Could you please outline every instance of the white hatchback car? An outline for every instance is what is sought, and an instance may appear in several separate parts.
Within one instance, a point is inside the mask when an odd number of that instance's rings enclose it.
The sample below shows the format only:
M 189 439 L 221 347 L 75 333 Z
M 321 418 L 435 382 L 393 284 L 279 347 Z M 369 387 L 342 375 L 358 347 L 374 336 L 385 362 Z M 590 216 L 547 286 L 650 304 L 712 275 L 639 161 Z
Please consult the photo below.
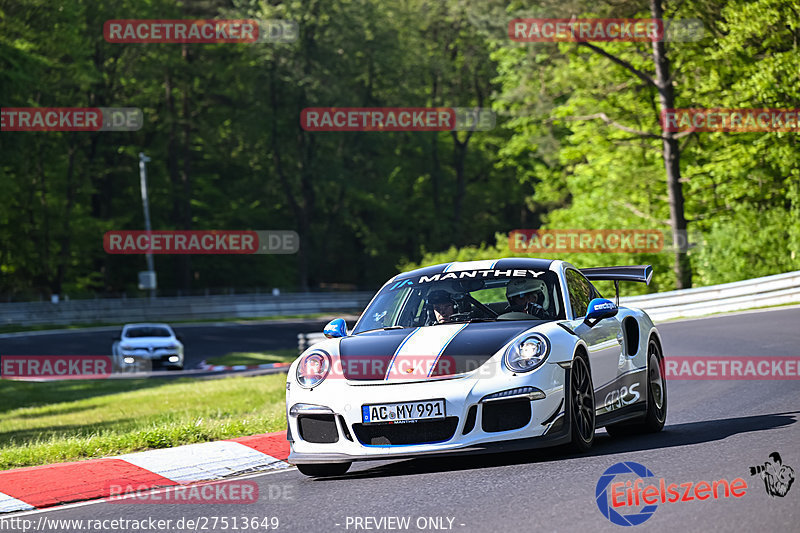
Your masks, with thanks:
M 163 324 L 141 323 L 142 324 L 128 324 L 123 327 L 120 337 L 115 339 L 112 348 L 112 353 L 120 370 L 124 371 L 130 369 L 152 369 L 160 367 L 171 369 L 182 370 L 184 366 L 184 347 L 180 339 L 168 324 Z

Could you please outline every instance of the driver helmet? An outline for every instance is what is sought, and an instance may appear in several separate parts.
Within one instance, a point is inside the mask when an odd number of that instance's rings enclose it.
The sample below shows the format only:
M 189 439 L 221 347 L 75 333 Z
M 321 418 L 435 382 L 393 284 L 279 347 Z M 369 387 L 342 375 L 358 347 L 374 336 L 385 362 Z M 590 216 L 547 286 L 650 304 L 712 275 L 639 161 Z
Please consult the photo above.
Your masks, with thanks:
M 455 305 L 455 302 L 451 295 L 447 291 L 443 290 L 433 290 L 428 296 L 428 303 L 432 305 L 449 303 Z
M 506 286 L 506 296 L 509 301 L 513 297 L 533 292 L 541 293 L 543 297 L 541 305 L 543 309 L 548 309 L 549 303 L 548 292 L 544 281 L 536 279 L 512 279 Z

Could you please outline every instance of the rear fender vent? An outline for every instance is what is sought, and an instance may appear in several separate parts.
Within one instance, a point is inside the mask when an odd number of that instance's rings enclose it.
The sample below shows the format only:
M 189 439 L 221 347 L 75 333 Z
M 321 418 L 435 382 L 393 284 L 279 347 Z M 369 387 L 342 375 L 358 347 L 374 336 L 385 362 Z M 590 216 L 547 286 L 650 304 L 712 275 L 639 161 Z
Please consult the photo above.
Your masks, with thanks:
M 639 348 L 639 326 L 635 319 L 629 316 L 623 320 L 623 326 L 625 338 L 625 345 L 626 355 L 630 357 L 634 356 L 637 352 Z

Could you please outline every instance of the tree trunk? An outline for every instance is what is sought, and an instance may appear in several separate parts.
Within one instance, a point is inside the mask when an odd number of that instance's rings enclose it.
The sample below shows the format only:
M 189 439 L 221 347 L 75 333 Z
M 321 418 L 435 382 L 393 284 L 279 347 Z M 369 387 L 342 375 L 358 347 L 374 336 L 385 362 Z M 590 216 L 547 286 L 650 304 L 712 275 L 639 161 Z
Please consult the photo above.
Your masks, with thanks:
M 191 179 L 191 114 L 189 102 L 190 98 L 189 91 L 192 84 L 186 83 L 182 96 L 183 134 L 183 158 L 180 178 L 182 183 L 182 187 L 180 203 L 181 219 L 181 230 L 192 230 L 191 200 L 192 196 Z M 187 291 L 191 291 L 192 278 L 191 255 L 184 254 L 179 256 L 179 263 L 177 284 Z M 183 59 L 188 62 L 188 47 L 183 44 Z
M 690 288 L 692 284 L 692 271 L 686 248 L 687 224 L 684 211 L 684 200 L 680 178 L 680 149 L 679 144 L 673 133 L 664 131 L 663 154 L 667 179 L 668 198 L 674 250 L 674 270 L 678 289 Z M 664 40 L 653 41 L 653 54 L 656 72 L 656 80 L 662 113 L 675 107 L 675 99 L 670 74 L 670 66 Z M 663 19 L 663 9 L 662 0 L 650 0 L 651 14 L 654 19 Z
M 454 141 L 453 164 L 456 181 L 456 190 L 453 199 L 453 241 L 456 246 L 462 246 L 462 226 L 463 204 L 466 191 L 465 161 L 467 153 L 467 148 L 472 132 L 468 132 L 466 139 L 462 142 L 458 138 L 457 132 L 453 131 L 452 136 Z
M 60 246 L 60 251 L 55 279 L 51 287 L 52 293 L 57 294 L 61 294 L 70 256 L 71 240 L 71 218 L 74 205 L 74 189 L 73 185 L 74 179 L 75 155 L 77 149 L 70 141 L 70 146 L 68 156 L 68 163 L 66 185 L 66 195 L 67 201 L 63 225 L 63 231 Z

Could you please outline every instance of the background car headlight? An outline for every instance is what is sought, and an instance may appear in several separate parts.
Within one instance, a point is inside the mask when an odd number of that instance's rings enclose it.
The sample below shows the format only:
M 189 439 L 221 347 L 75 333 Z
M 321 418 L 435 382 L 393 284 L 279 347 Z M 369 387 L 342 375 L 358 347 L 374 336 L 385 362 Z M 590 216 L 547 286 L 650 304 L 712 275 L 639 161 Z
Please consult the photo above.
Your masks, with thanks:
M 133 350 L 135 346 L 122 344 L 121 346 L 120 344 L 120 349 L 125 350 Z
M 300 361 L 297 367 L 296 374 L 297 380 L 299 385 L 305 388 L 312 388 L 317 386 L 324 380 L 328 373 L 331 365 L 330 358 L 326 353 L 319 351 L 315 351 L 303 357 Z
M 537 334 L 533 334 L 524 338 L 522 341 L 516 341 L 511 344 L 505 353 L 504 360 L 506 367 L 513 372 L 528 372 L 540 366 L 545 360 L 550 351 L 549 343 L 545 337 Z

